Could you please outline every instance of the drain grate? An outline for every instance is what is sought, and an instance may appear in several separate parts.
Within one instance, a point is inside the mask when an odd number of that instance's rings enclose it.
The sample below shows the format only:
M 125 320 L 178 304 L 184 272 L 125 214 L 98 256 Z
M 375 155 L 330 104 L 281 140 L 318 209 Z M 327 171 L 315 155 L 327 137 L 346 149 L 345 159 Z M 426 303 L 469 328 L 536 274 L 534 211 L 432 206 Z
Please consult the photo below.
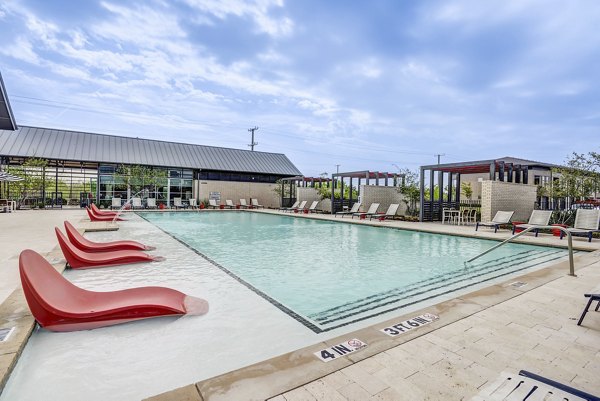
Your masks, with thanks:
M 10 328 L 0 328 L 0 342 L 2 342 L 7 341 L 14 329 L 14 327 Z
M 511 286 L 515 288 L 520 288 L 527 285 L 527 283 L 519 281 L 509 284 Z

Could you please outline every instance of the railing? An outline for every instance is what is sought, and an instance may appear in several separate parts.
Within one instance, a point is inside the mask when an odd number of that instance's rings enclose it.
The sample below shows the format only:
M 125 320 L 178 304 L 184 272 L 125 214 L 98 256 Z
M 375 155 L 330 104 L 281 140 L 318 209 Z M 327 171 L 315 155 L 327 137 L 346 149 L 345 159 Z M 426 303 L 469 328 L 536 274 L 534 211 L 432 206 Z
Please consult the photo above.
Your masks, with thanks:
M 572 236 L 570 232 L 566 229 L 562 227 L 558 226 L 537 226 L 533 227 L 529 227 L 507 239 L 499 244 L 496 245 L 476 256 L 468 260 L 465 264 L 473 261 L 483 256 L 496 249 L 528 232 L 532 230 L 541 229 L 558 229 L 565 233 L 566 233 L 568 241 L 569 261 L 569 275 L 575 277 L 576 277 L 574 270 L 573 250 L 572 247 Z

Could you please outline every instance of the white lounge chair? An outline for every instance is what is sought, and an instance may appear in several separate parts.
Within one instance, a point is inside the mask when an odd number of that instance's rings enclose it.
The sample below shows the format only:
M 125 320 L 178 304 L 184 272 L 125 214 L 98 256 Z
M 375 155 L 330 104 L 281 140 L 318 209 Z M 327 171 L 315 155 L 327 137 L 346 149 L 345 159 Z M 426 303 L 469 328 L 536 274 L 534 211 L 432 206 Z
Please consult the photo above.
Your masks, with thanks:
M 317 211 L 317 209 L 316 208 L 319 202 L 320 201 L 313 201 L 307 210 L 307 213 L 316 213 Z
M 135 198 L 132 198 L 132 209 L 136 210 L 135 209 L 137 208 L 140 209 L 144 208 L 142 206 L 142 202 L 141 198 L 137 197 L 133 197 Z
M 539 231 L 536 227 L 543 226 L 548 226 L 553 211 L 549 210 L 550 211 L 542 210 L 533 210 L 528 222 L 529 223 L 523 224 L 513 225 L 512 233 L 514 236 L 516 229 L 523 230 L 531 227 L 535 227 L 534 228 L 535 235 L 537 238 Z
M 226 207 L 230 209 L 234 209 L 235 207 L 235 206 L 232 201 L 233 200 L 227 199 L 226 202 L 225 208 Z
M 146 201 L 146 207 L 150 209 L 154 209 L 157 208 L 156 201 L 156 199 L 154 198 L 147 198 Z
M 592 238 L 594 232 L 600 232 L 599 228 L 600 222 L 600 209 L 577 209 L 576 216 L 574 226 L 566 229 L 572 234 L 586 234 L 588 237 L 588 242 L 591 242 Z M 560 238 L 562 239 L 565 233 L 561 232 Z
M 251 206 L 247 204 L 245 198 L 244 199 L 240 199 L 240 207 L 246 209 L 250 208 Z
M 342 219 L 345 215 L 351 215 L 358 212 L 362 204 L 360 203 L 362 202 L 357 202 L 353 204 L 352 208 L 348 211 L 344 211 L 336 212 L 334 216 L 337 217 L 337 215 L 341 215 Z
M 259 204 L 257 199 L 253 198 L 251 200 L 251 206 L 255 208 L 264 208 L 264 206 Z
M 515 211 L 498 211 L 490 222 L 476 222 L 476 231 L 478 230 L 479 226 L 483 226 L 494 227 L 494 233 L 496 233 L 500 225 L 505 224 L 509 224 L 512 217 Z
M 358 216 L 358 217 L 363 219 L 369 216 L 376 214 L 380 204 L 378 203 L 372 203 L 367 211 L 368 212 L 361 212 L 353 213 L 351 217 Z
M 301 210 L 302 210 L 306 207 L 307 201 L 302 201 L 298 206 L 294 208 L 290 208 L 285 211 L 290 212 L 296 212 L 296 213 Z
M 197 200 L 194 198 L 190 198 L 189 201 L 189 207 L 193 209 L 198 209 L 198 207 Z
M 121 209 L 122 203 L 122 201 L 120 197 L 113 197 L 111 203 L 111 209 Z
M 215 199 L 209 199 L 209 207 L 213 208 L 214 209 L 220 208 L 219 207 L 219 205 L 217 204 Z
M 280 207 L 279 210 L 284 211 L 284 212 L 289 210 L 297 208 L 299 205 L 300 201 L 295 201 L 292 205 L 291 207 Z
M 376 213 L 370 216 L 370 221 L 374 218 L 376 218 L 382 221 L 386 219 L 391 218 L 393 219 L 396 214 L 398 210 L 400 205 L 398 204 L 390 204 L 387 211 L 384 213 Z

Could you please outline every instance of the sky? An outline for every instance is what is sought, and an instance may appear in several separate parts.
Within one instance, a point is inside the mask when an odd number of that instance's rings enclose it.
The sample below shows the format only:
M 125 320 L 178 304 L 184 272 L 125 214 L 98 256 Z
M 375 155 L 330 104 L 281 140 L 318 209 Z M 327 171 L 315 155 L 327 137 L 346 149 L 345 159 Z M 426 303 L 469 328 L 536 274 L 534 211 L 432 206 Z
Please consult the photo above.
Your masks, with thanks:
M 573 152 L 599 151 L 600 101 L 600 3 L 596 0 L 476 0 L 418 1 L 382 0 L 360 1 L 334 0 L 151 0 L 137 1 L 1 0 L 0 5 L 0 68 L 17 124 L 245 149 L 251 141 L 249 128 L 260 127 L 255 133 L 256 151 L 283 153 L 307 176 L 362 170 L 392 172 L 437 163 L 439 154 L 442 163 L 499 158 L 507 156 L 560 164 Z

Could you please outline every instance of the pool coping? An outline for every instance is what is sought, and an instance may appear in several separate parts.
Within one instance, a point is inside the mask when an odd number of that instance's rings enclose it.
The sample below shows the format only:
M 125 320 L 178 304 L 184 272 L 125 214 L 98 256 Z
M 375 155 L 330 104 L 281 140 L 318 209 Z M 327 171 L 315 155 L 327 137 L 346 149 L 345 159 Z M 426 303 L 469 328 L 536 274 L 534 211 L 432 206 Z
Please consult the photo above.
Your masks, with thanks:
M 389 319 L 385 321 L 260 362 L 160 394 L 145 399 L 145 401 L 170 401 L 179 400 L 192 401 L 265 400 L 275 397 L 377 354 L 427 334 L 462 319 L 480 312 L 565 276 L 568 271 L 568 261 L 562 261 L 533 272 L 526 273 L 494 285 L 483 288 L 446 301 Z M 355 353 L 325 363 L 317 359 L 314 353 L 353 338 L 357 338 L 367 343 L 368 347 Z M 430 313 L 439 316 L 438 320 L 405 333 L 397 337 L 390 337 L 379 330 L 426 313 Z M 573 243 L 575 249 L 591 251 L 585 254 L 575 256 L 575 267 L 577 271 L 598 262 L 600 251 L 597 246 L 577 246 Z M 451 233 L 455 235 L 500 241 L 504 239 L 487 235 L 472 235 Z M 514 241 L 531 245 L 553 246 L 548 244 L 533 243 L 528 237 L 523 241 Z M 434 230 L 421 230 L 414 227 L 412 231 L 428 232 L 436 234 L 447 234 Z M 388 228 L 406 229 L 404 227 L 382 226 Z M 512 285 L 516 283 L 527 283 L 525 286 Z M 375 222 L 367 225 L 382 227 Z M 353 224 L 366 224 L 355 220 Z M 555 247 L 566 248 L 566 246 L 552 245 Z M 303 214 L 295 217 L 308 217 Z M 344 221 L 352 224 L 352 220 Z

